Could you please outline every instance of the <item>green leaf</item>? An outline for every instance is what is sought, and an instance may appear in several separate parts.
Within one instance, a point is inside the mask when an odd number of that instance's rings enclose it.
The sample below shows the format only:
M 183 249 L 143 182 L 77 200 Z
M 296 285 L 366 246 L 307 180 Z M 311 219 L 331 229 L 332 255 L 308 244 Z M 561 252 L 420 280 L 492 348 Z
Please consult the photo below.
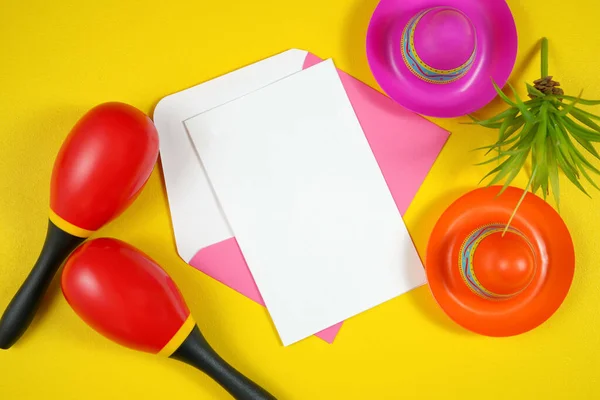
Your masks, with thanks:
M 570 104 L 566 105 L 562 103 L 561 103 L 558 105 L 563 107 L 563 110 L 559 112 L 559 114 L 562 118 L 563 117 L 570 113 L 574 108 L 580 99 L 581 97 L 582 91 L 577 98 L 577 99 L 571 102 Z
M 518 108 L 512 108 L 508 109 L 497 115 L 488 119 L 483 120 L 479 120 L 473 116 L 471 115 L 467 115 L 476 123 L 482 125 L 498 122 L 502 122 L 503 119 L 512 114 L 517 115 L 519 112 Z
M 576 135 L 584 139 L 594 142 L 600 142 L 600 134 L 593 131 L 580 126 L 569 118 L 567 117 L 562 118 L 562 122 L 571 133 L 571 134 Z
M 527 108 L 512 85 L 509 82 L 508 84 L 512 91 L 515 97 L 516 101 L 516 107 L 518 107 L 524 117 L 526 121 L 532 121 L 534 120 L 534 116 Z
M 568 167 L 565 167 L 565 162 L 564 157 L 563 159 L 561 154 L 557 158 L 559 162 L 559 165 L 565 174 L 566 177 L 578 188 L 585 194 L 589 197 L 591 197 L 583 187 L 575 176 L 569 169 Z
M 545 99 L 537 98 L 536 98 L 524 102 L 525 105 L 530 106 L 536 105 L 536 106 L 541 103 L 545 101 Z
M 473 124 L 485 127 L 486 128 L 493 129 L 497 129 L 501 126 L 501 122 L 489 122 L 477 120 L 477 119 L 471 116 L 469 116 L 472 120 L 474 122 L 470 123 L 470 124 Z M 469 124 L 469 123 L 463 123 L 465 124 Z
M 540 122 L 535 138 L 536 145 L 536 150 L 540 155 L 544 151 L 545 147 L 546 138 L 548 130 L 547 128 L 548 124 L 548 106 L 546 102 L 542 107 L 540 111 Z
M 594 105 L 600 105 L 600 100 L 593 100 L 579 99 L 578 101 L 580 104 L 593 106 Z M 577 100 L 577 97 L 565 95 L 553 95 L 553 97 L 560 99 L 573 100 L 571 101 Z
M 573 148 L 573 152 L 575 156 L 574 160 L 577 161 L 582 164 L 590 170 L 595 173 L 600 175 L 600 170 L 599 170 L 588 161 L 577 149 Z
M 514 119 L 513 125 L 508 128 L 504 134 L 502 138 L 495 143 L 490 145 L 484 146 L 474 149 L 475 151 L 486 150 L 485 156 L 495 149 L 507 146 L 521 139 L 520 135 L 511 136 L 524 124 L 524 120 L 522 116 L 520 116 Z M 526 131 L 528 130 L 527 126 L 523 129 Z M 508 150 L 514 150 L 514 147 Z M 531 126 L 528 127 L 531 128 Z
M 513 139 L 517 138 L 517 142 L 515 143 L 509 148 L 505 151 L 511 152 L 512 151 L 524 149 L 531 149 L 531 145 L 535 137 L 535 130 L 539 123 L 533 123 L 531 124 L 527 124 L 523 130 L 520 135 L 516 136 Z M 512 139 L 504 142 L 506 144 L 513 141 Z
M 541 187 L 542 191 L 542 196 L 544 200 L 546 200 L 548 192 L 549 192 L 548 187 L 549 186 L 548 179 L 548 166 L 545 162 L 539 162 L 541 163 L 537 165 L 540 167 L 541 174 L 536 178 L 539 180 L 538 185 L 538 187 Z
M 545 97 L 545 94 L 540 91 L 533 86 L 527 83 L 526 84 L 528 94 L 537 97 Z
M 508 175 L 505 185 L 510 184 L 514 178 L 520 171 L 526 159 L 528 152 L 525 152 L 518 155 L 512 156 L 502 164 L 500 165 L 501 169 L 499 173 L 494 177 L 487 186 L 492 186 L 499 182 Z
M 496 174 L 496 175 L 487 186 L 491 186 L 503 179 L 506 176 L 515 169 L 518 165 L 520 161 L 525 156 L 522 154 L 519 155 L 511 156 L 506 160 L 502 162 L 502 163 L 487 174 L 482 180 L 482 181 L 491 175 Z
M 579 137 L 575 135 L 573 135 L 573 136 L 577 142 L 595 157 L 599 159 L 600 159 L 600 156 L 591 143 L 587 140 Z
M 568 137 L 563 137 L 563 133 L 560 131 L 553 115 L 550 115 L 550 122 L 548 126 L 549 132 L 551 136 L 555 143 L 555 148 L 558 150 L 554 153 L 557 159 L 560 153 L 565 160 L 566 165 L 570 168 L 573 174 L 579 177 L 579 174 L 571 155 L 571 151 L 573 150 L 577 151 L 573 146 Z
M 558 115 L 560 115 L 561 112 L 557 106 L 557 105 L 551 102 L 548 102 L 549 111 L 553 114 Z
M 509 97 L 505 95 L 495 82 L 492 80 L 493 85 L 495 90 L 500 98 L 506 102 L 508 104 L 514 107 L 517 107 L 517 105 L 508 98 Z
M 539 118 L 540 116 L 540 123 L 535 136 L 534 151 L 535 164 L 538 169 L 537 176 L 533 183 L 534 191 L 541 186 L 544 200 L 548 191 L 548 169 L 546 149 L 548 130 L 548 103 L 544 103 L 541 108 Z
M 500 141 L 502 141 L 508 138 L 513 134 L 520 128 L 525 124 L 525 120 L 523 116 L 519 116 L 515 118 L 514 119 L 512 125 L 509 126 L 504 133 L 504 135 L 500 137 Z
M 511 114 L 506 117 L 502 123 L 499 129 L 499 142 L 501 142 L 503 137 L 504 137 L 506 131 L 513 123 L 515 117 L 518 112 L 519 111 L 516 112 Z M 501 147 L 499 147 L 497 151 L 501 152 Z
M 513 123 L 518 111 L 507 116 L 503 121 L 500 127 L 499 132 L 499 140 L 501 140 L 504 135 L 506 131 Z
M 541 185 L 539 178 L 538 179 L 537 174 L 532 180 L 532 184 L 531 188 L 533 193 L 536 193 Z M 539 164 L 537 160 L 537 156 L 536 156 L 535 152 L 532 152 L 532 166 L 537 172 L 539 168 Z
M 548 116 L 549 117 L 548 122 L 548 126 L 547 126 L 549 134 L 553 141 L 555 146 L 559 147 L 561 142 L 560 139 L 559 135 L 557 132 L 558 128 L 557 124 L 555 120 L 555 116 L 550 113 Z
M 535 121 L 531 122 L 526 122 L 525 125 L 519 135 L 521 139 L 525 139 L 529 136 L 534 136 L 533 132 L 534 132 L 539 123 L 539 121 Z
M 511 160 L 510 158 L 506 160 L 489 172 L 480 180 L 479 184 L 485 180 L 487 178 L 496 173 L 503 173 L 501 172 L 505 170 L 508 168 L 504 168 L 509 164 Z
M 524 84 L 527 86 L 527 94 L 529 94 L 532 96 L 538 97 L 542 97 L 547 96 L 528 83 Z
M 572 135 L 575 140 L 583 147 L 589 152 L 597 158 L 600 159 L 600 156 L 590 142 L 576 135 Z M 558 125 L 564 136 L 565 140 L 568 141 L 572 148 L 575 148 L 569 138 L 569 135 L 561 119 L 556 119 Z
M 558 153 L 557 151 L 555 155 L 557 160 L 560 158 L 564 160 L 564 166 L 568 168 L 569 168 L 570 172 L 579 179 L 579 172 L 577 168 L 577 164 L 573 161 L 570 154 L 568 153 L 565 154 L 565 151 L 560 148 L 558 148 Z
M 528 122 L 521 132 L 519 136 L 520 142 L 519 140 L 518 146 L 526 146 L 530 147 L 536 136 L 536 133 L 539 126 L 539 122 L 538 121 L 529 123 Z
M 506 189 L 518 174 L 521 170 L 526 160 L 526 159 L 529 152 L 528 150 L 527 152 L 523 154 L 515 166 L 512 167 L 512 171 L 511 172 L 506 179 L 500 194 Z M 493 183 L 489 185 L 493 185 Z
M 509 151 L 502 151 L 501 154 L 485 161 L 478 163 L 474 164 L 474 166 L 479 166 L 489 164 L 507 157 L 517 155 L 527 150 L 525 149 L 519 149 L 521 150 Z
M 559 147 L 560 153 L 564 156 L 565 160 L 571 167 L 575 176 L 579 179 L 579 172 L 576 167 L 580 161 L 591 166 L 589 162 L 581 153 L 575 146 L 571 140 L 569 135 L 565 128 L 559 123 L 559 130 L 557 131 L 565 145 Z
M 585 115 L 589 118 L 591 119 L 600 120 L 600 116 L 597 115 L 582 109 L 578 107 L 575 107 L 575 109 Z
M 588 174 L 584 167 L 579 166 L 582 174 L 586 179 L 595 189 L 600 190 L 600 189 L 593 180 Z
M 571 109 L 570 112 L 571 115 L 582 123 L 595 131 L 600 133 L 600 126 L 594 122 L 592 120 L 582 113 L 575 109 Z
M 492 150 L 501 146 L 505 146 L 519 140 L 519 139 L 518 135 L 514 137 L 509 139 L 502 142 L 497 142 L 491 145 L 488 145 L 477 148 L 472 151 L 490 150 L 484 155 L 486 155 Z
M 560 189 L 559 184 L 558 169 L 557 164 L 554 153 L 555 153 L 554 146 L 550 138 L 548 138 L 547 145 L 547 157 L 549 177 L 551 190 L 557 206 L 557 209 L 560 210 Z
M 562 122 L 563 118 L 560 118 L 550 113 L 549 116 L 551 123 L 552 121 L 551 128 L 556 128 L 556 132 L 560 134 L 564 134 L 563 140 L 565 140 L 567 136 L 568 138 L 568 133 Z

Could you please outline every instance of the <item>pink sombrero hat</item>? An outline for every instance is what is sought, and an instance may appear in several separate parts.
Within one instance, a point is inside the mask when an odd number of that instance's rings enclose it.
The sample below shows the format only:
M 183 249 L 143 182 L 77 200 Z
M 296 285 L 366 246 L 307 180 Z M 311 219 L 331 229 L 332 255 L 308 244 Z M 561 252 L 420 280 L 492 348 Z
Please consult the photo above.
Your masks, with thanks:
M 406 108 L 424 115 L 443 118 L 462 116 L 478 110 L 490 102 L 496 95 L 492 80 L 502 87 L 507 81 L 515 64 L 518 48 L 516 27 L 511 11 L 504 0 L 381 0 L 371 19 L 367 36 L 367 56 L 372 73 L 383 90 L 393 99 Z

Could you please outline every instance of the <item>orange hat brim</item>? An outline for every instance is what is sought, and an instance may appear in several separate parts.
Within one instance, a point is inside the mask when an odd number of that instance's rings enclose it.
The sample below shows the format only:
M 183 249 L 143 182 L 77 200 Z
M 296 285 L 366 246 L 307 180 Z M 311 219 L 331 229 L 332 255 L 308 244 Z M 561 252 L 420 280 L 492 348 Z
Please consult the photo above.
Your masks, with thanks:
M 509 299 L 501 300 L 484 299 L 470 290 L 461 279 L 459 264 L 459 252 L 464 239 L 477 228 L 493 223 L 506 224 L 523 193 L 521 189 L 510 187 L 498 197 L 501 186 L 473 190 L 455 201 L 441 216 L 431 234 L 427 250 L 426 269 L 430 289 L 437 302 L 449 317 L 464 328 L 483 335 L 499 337 L 521 334 L 538 326 L 550 318 L 563 302 L 569 290 L 574 276 L 575 258 L 573 243 L 566 225 L 557 212 L 542 199 L 530 193 L 526 196 L 510 226 L 526 235 L 532 244 L 537 261 L 536 271 L 532 283 L 522 292 Z

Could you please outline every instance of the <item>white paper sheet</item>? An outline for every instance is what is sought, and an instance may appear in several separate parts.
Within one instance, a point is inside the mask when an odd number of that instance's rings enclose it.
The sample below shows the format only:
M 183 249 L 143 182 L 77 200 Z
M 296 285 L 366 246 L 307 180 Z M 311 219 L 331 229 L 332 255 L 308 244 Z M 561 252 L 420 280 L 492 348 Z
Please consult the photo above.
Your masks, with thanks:
M 189 263 L 196 254 L 200 250 L 233 237 L 231 230 L 212 191 L 211 187 L 186 131 L 183 121 L 259 89 L 301 70 L 308 52 L 297 49 L 291 49 L 161 99 L 154 110 L 154 121 L 160 137 L 160 156 L 176 243 L 178 252 L 183 260 Z
M 420 260 L 342 85 L 332 61 L 328 60 L 222 106 L 189 119 L 186 125 L 220 203 L 235 235 L 284 345 L 289 345 L 425 283 L 425 274 Z

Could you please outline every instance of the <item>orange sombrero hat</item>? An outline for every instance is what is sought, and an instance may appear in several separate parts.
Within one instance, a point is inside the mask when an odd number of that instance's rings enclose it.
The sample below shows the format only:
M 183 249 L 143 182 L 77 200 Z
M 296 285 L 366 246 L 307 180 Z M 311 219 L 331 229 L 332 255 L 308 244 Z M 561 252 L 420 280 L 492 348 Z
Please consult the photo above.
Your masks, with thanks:
M 560 307 L 568 292 L 574 276 L 575 259 L 573 243 L 567 227 L 557 212 L 543 200 L 528 192 L 505 234 L 506 225 L 523 193 L 521 189 L 510 187 L 499 196 L 501 187 L 495 186 L 472 191 L 458 199 L 443 213 L 433 230 L 427 249 L 426 269 L 430 290 L 438 303 L 448 316 L 461 326 L 474 332 L 489 336 L 511 336 L 526 332 L 543 323 Z

